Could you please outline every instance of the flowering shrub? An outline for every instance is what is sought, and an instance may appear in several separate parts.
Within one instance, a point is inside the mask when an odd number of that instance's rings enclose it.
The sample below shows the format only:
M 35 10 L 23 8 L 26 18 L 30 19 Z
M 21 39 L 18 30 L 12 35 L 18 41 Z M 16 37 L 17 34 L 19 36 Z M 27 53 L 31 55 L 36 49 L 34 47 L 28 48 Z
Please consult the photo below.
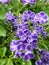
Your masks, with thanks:
M 0 0 L 0 65 L 49 65 L 49 3 L 47 1 L 43 0 Z

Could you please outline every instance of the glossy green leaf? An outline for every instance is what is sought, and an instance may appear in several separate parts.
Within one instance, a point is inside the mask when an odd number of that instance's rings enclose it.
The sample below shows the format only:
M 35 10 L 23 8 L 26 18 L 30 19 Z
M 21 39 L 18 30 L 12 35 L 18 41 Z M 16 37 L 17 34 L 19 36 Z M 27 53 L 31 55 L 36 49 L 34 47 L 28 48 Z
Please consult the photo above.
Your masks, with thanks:
M 6 52 L 6 47 L 2 47 L 4 48 L 0 48 L 0 57 L 4 57 Z
M 6 65 L 6 61 L 8 60 L 4 59 L 0 59 L 0 65 Z
M 7 59 L 0 59 L 0 65 L 13 65 L 13 63 L 11 59 L 5 58 Z
M 6 65 L 13 65 L 13 63 L 11 59 L 9 59 L 11 58 L 7 59 L 7 61 Z
M 0 36 L 6 36 L 6 29 L 5 31 L 4 27 L 0 26 Z
M 0 4 L 0 19 L 3 20 L 4 20 L 6 16 L 6 12 L 8 11 L 4 6 Z

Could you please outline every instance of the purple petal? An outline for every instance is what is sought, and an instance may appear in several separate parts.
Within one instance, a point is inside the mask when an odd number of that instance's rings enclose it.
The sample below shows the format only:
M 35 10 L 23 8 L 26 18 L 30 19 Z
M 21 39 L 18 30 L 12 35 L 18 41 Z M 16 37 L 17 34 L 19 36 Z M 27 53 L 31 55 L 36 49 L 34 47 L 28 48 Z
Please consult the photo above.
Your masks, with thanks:
M 30 60 L 30 57 L 27 55 L 25 55 L 24 58 L 24 60 Z
M 31 54 L 27 54 L 29 55 L 30 59 L 32 59 L 36 56 L 34 54 L 30 53 Z

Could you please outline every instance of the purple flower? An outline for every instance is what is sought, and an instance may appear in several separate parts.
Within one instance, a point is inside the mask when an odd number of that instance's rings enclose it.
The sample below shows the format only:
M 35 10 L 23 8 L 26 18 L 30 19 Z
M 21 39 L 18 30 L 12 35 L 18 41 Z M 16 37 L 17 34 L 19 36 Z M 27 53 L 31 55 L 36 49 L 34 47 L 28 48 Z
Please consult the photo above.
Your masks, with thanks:
M 41 60 L 37 60 L 35 64 L 38 65 L 49 65 L 49 63 L 46 63 Z
M 29 22 L 30 19 L 31 23 L 33 19 L 34 21 L 35 13 L 30 10 L 27 11 L 25 11 L 22 16 L 21 21 L 24 22 Z
M 27 61 L 34 58 L 36 56 L 31 52 L 33 51 L 28 51 L 26 50 L 22 52 L 18 51 L 18 52 L 19 53 L 15 52 L 15 58 L 21 57 L 22 58 L 25 60 L 27 60 Z
M 5 3 L 12 1 L 10 0 L 0 0 L 0 2 L 3 4 L 7 4 Z
M 33 40 L 31 42 L 32 48 L 35 49 L 39 46 L 37 46 L 38 40 L 38 33 L 37 35 L 36 30 L 34 30 L 31 35 Z
M 16 40 L 12 40 L 12 41 L 10 45 L 10 50 L 12 51 L 16 51 L 17 49 L 17 41 Z
M 14 17 L 11 21 L 13 25 L 13 28 L 17 28 L 18 24 L 18 19 L 17 21 L 18 17 L 16 16 L 14 16 Z
M 20 28 L 21 30 L 28 29 L 28 23 L 26 22 L 20 22 L 22 23 L 18 23 L 17 27 L 18 31 Z
M 42 26 L 38 26 L 37 31 L 37 33 L 42 34 L 44 34 L 44 27 Z
M 39 50 L 38 54 L 40 55 L 40 60 L 36 61 L 36 65 L 49 65 L 49 52 L 48 52 L 44 50 Z
M 16 36 L 17 36 L 22 39 L 26 39 L 26 36 L 31 34 L 31 32 L 28 28 L 28 24 L 23 24 L 25 25 L 20 24 L 19 26 L 18 24 L 18 27 L 16 31 L 15 32 Z
M 34 29 L 36 29 L 36 31 L 39 35 L 41 35 L 39 34 L 44 35 L 44 37 L 48 36 L 48 33 L 45 31 L 44 26 L 36 24 L 34 24 Z
M 24 4 L 28 4 L 29 1 L 27 0 L 22 0 L 20 1 Z
M 37 60 L 35 64 L 38 65 L 43 65 L 43 64 L 42 60 L 38 60 L 38 62 Z M 44 65 L 45 65 L 45 64 L 44 63 Z
M 26 52 L 23 58 L 25 59 L 23 60 L 29 60 L 34 58 L 35 56 L 31 51 L 27 51 L 29 52 Z
M 21 0 L 22 3 L 26 5 L 26 4 L 30 3 L 31 4 L 35 4 L 36 2 L 36 0 Z
M 45 24 L 48 20 L 48 15 L 43 11 L 40 12 L 36 14 L 34 19 L 35 21 L 35 23 Z
M 12 20 L 14 16 L 12 12 L 10 10 L 6 15 L 6 19 L 10 21 Z
M 9 20 L 11 23 L 12 23 L 14 28 L 16 28 L 18 24 L 18 19 L 17 21 L 18 16 L 14 16 L 12 12 L 10 10 L 6 15 L 7 24 Z
M 42 50 L 40 51 L 41 57 L 41 59 L 47 61 L 45 62 L 49 62 L 49 52 L 45 51 L 46 50 Z
M 20 57 L 24 59 L 25 60 L 29 60 L 35 57 L 33 53 L 32 54 L 32 50 L 28 49 L 27 46 L 28 45 L 27 40 L 16 40 L 18 41 L 14 40 L 13 40 L 10 45 L 10 47 L 11 51 L 15 51 L 15 57 L 14 55 L 15 58 Z

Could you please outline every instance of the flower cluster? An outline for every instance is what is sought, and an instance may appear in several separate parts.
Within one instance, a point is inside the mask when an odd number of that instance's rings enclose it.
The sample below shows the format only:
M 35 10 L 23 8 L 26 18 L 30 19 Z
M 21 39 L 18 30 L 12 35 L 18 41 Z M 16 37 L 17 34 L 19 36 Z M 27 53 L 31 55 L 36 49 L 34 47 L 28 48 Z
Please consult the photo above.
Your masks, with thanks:
M 36 60 L 36 65 L 49 65 L 49 52 L 48 52 L 44 50 L 39 50 L 39 52 L 38 52 L 41 57 L 40 58 L 37 62 Z
M 0 0 L 0 2 L 3 4 L 7 4 L 5 3 L 10 2 L 10 0 Z
M 32 51 L 32 50 L 37 48 L 38 36 L 35 30 L 32 32 L 28 29 L 28 24 L 27 23 L 23 23 L 23 24 L 22 23 L 19 23 L 17 30 L 15 31 L 15 33 L 20 38 L 20 40 L 16 40 L 16 42 L 15 42 L 15 39 L 14 42 L 12 41 L 10 45 L 10 48 L 13 51 L 14 50 L 15 51 L 15 56 L 17 58 L 17 55 L 25 60 L 29 60 L 35 57 Z M 15 43 L 14 42 L 15 42 Z M 16 49 L 17 48 L 17 49 Z
M 10 47 L 11 51 L 15 51 L 15 56 L 13 57 L 17 58 L 20 57 L 24 59 L 25 60 L 30 60 L 30 58 L 34 58 L 34 54 L 32 52 L 32 47 L 29 45 L 32 45 L 28 43 L 27 40 L 13 40 L 10 45 Z
M 27 3 L 34 4 L 36 3 L 36 0 L 21 0 L 23 4 L 29 4 Z
M 39 50 L 38 45 L 38 40 L 39 36 L 45 36 L 46 37 L 48 33 L 46 32 L 44 28 L 44 24 L 48 21 L 48 15 L 43 11 L 40 12 L 35 14 L 35 13 L 30 10 L 26 11 L 25 10 L 21 16 L 13 16 L 15 15 L 11 12 L 13 11 L 9 11 L 6 15 L 6 20 L 7 24 L 9 22 L 11 22 L 15 31 L 14 30 L 15 36 L 19 38 L 18 40 L 12 40 L 10 44 L 10 49 L 14 54 L 14 58 L 18 58 L 19 57 L 25 60 L 28 60 L 36 58 L 35 57 L 34 50 L 37 49 L 38 49 L 39 60 L 36 61 L 35 65 L 49 65 L 49 52 L 48 52 L 44 50 Z M 36 3 L 36 0 L 21 0 L 21 2 L 25 5 L 29 3 L 31 5 Z M 10 2 L 10 0 L 0 0 L 0 2 L 3 4 L 7 4 L 5 3 Z M 30 28 L 31 26 L 31 30 Z
M 6 20 L 11 22 L 13 24 L 14 28 L 17 26 L 17 30 L 15 30 L 15 34 L 17 38 L 18 36 L 19 40 L 12 40 L 11 44 L 10 45 L 10 49 L 13 53 L 14 52 L 15 55 L 13 56 L 16 58 L 20 57 L 24 59 L 25 60 L 29 60 L 34 58 L 35 56 L 33 52 L 33 50 L 38 48 L 38 43 L 37 45 L 38 41 L 38 36 L 41 35 L 45 35 L 48 33 L 46 32 L 45 31 L 43 25 L 48 21 L 48 17 L 46 13 L 42 11 L 36 14 L 30 10 L 24 12 L 23 13 L 20 17 L 14 16 L 12 12 L 10 11 L 11 12 L 7 13 L 6 18 Z M 32 30 L 29 29 L 30 26 L 32 26 Z M 30 23 L 31 23 L 31 24 L 30 25 Z M 36 64 L 37 64 L 37 63 L 36 62 Z
M 13 14 L 10 10 L 6 15 L 6 19 L 7 21 L 6 22 L 10 21 L 13 25 L 14 28 L 18 27 L 17 26 L 17 19 L 18 17 L 13 15 Z

